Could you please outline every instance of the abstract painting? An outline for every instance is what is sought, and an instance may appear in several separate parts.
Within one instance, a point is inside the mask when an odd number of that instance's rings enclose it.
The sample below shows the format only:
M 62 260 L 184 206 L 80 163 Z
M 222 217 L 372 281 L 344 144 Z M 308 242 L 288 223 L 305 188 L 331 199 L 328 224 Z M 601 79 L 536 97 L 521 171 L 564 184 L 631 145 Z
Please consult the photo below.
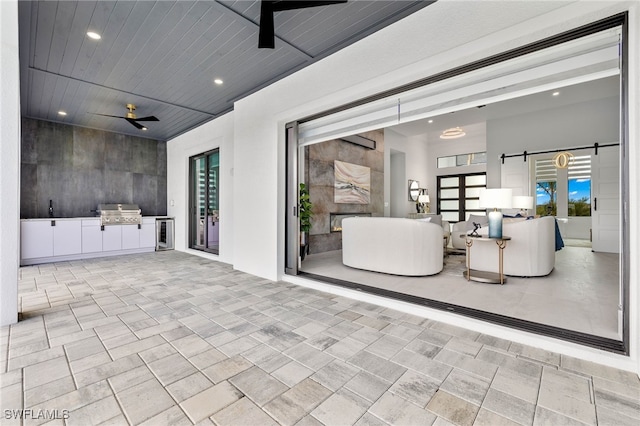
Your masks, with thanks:
M 370 168 L 363 166 L 335 160 L 334 163 L 335 176 L 334 191 L 334 203 L 365 204 L 370 204 Z

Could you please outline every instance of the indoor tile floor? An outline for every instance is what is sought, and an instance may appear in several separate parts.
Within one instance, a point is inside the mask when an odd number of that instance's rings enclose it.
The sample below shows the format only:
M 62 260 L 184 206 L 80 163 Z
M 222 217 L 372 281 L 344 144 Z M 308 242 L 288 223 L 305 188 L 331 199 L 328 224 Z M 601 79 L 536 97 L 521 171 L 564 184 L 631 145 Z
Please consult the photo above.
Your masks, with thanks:
M 25 267 L 21 269 L 19 288 L 22 318 L 18 324 L 0 329 L 2 424 L 21 424 L 276 425 L 584 425 L 637 425 L 640 421 L 640 382 L 637 375 L 503 340 L 408 314 L 282 282 L 273 282 L 233 270 L 230 266 L 175 251 Z
M 436 275 L 415 277 L 385 274 L 348 267 L 343 264 L 341 250 L 308 255 L 302 265 L 302 271 L 317 275 L 371 286 L 502 315 L 617 340 L 621 340 L 618 324 L 618 311 L 620 292 L 619 255 L 609 253 L 595 253 L 584 247 L 566 247 L 556 253 L 555 267 L 549 275 L 541 277 L 507 277 L 507 284 L 503 286 L 467 281 L 462 275 L 467 266 L 464 252 L 446 256 L 443 271 Z

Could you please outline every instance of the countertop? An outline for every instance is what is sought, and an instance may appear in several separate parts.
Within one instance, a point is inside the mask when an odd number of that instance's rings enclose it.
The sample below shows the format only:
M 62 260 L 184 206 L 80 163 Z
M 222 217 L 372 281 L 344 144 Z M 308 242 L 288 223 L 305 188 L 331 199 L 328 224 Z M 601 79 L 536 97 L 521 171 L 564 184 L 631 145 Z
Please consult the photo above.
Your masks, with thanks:
M 100 216 L 91 216 L 89 217 L 80 217 L 64 218 L 60 217 L 34 218 L 19 219 L 22 221 L 49 221 L 54 220 L 59 221 L 82 220 L 100 220 Z M 152 218 L 159 219 L 157 218 L 166 219 L 173 219 L 173 217 L 163 216 L 143 216 L 143 219 L 148 218 Z

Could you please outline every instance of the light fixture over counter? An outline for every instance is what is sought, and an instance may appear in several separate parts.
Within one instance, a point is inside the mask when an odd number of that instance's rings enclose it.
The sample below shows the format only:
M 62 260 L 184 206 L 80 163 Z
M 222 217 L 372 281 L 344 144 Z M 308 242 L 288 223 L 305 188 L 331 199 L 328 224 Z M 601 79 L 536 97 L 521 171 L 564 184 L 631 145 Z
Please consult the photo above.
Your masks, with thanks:
M 458 127 L 453 127 L 455 128 L 451 128 L 444 130 L 440 136 L 441 139 L 454 139 L 462 137 L 466 135 L 462 128 Z

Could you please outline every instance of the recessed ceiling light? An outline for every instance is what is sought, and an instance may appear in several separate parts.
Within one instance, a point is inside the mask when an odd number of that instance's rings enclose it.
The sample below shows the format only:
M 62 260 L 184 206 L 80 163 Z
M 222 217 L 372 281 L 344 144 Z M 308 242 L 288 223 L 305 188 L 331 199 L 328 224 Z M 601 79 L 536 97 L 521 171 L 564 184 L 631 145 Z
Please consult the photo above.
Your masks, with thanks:
M 145 131 L 149 130 L 145 127 L 141 127 L 143 128 L 141 130 Z
M 431 119 L 427 121 L 429 122 L 427 123 L 432 123 L 435 121 Z
M 95 32 L 90 31 L 86 33 L 88 37 L 95 40 L 99 40 L 101 39 L 101 35 Z
M 65 116 L 68 114 L 64 111 L 60 110 L 59 112 L 58 110 L 58 114 L 61 116 Z
M 558 91 L 554 92 L 553 91 L 552 96 L 559 96 L 560 94 L 560 92 Z
M 223 80 L 219 78 L 215 78 L 217 79 L 214 79 L 214 83 L 218 85 L 222 85 L 223 84 Z

